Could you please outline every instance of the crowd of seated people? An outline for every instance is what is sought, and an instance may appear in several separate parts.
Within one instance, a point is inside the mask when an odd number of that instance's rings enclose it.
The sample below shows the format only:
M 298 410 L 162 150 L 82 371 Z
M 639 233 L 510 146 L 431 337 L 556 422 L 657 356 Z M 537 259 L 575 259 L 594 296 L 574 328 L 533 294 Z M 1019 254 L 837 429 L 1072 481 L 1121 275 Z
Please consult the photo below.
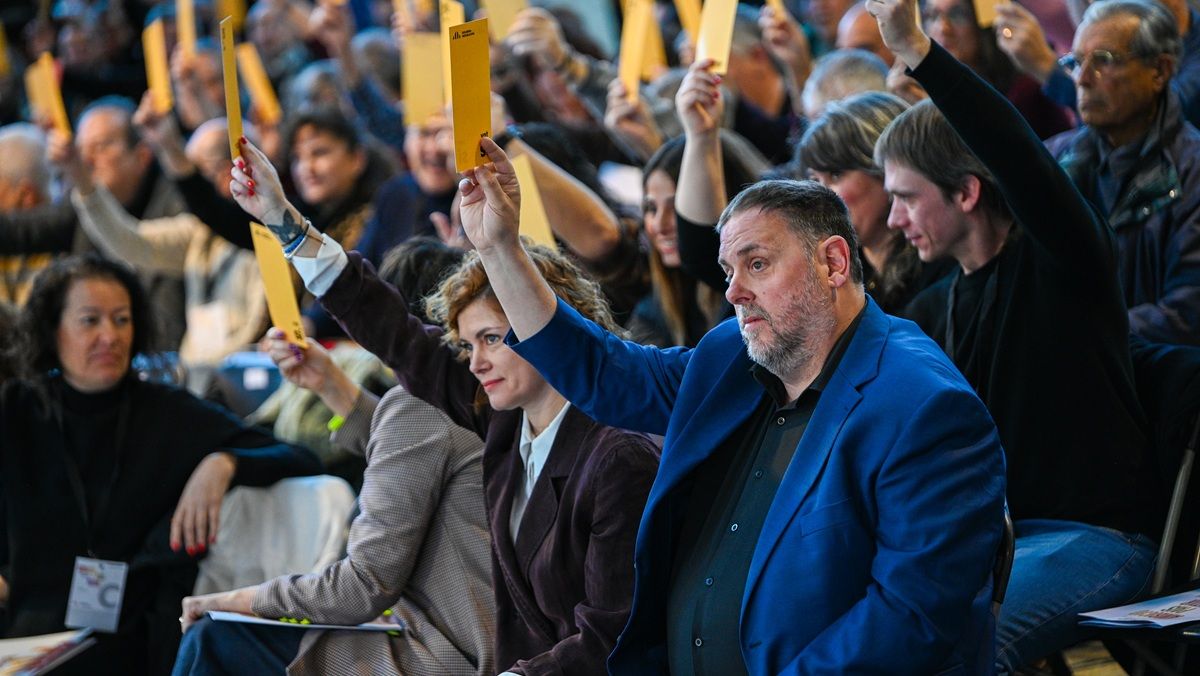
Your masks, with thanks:
M 1175 468 L 1162 466 L 1159 389 L 1144 357 L 1168 348 L 1192 355 L 1200 343 L 1200 14 L 1182 0 L 1035 0 L 999 3 L 988 26 L 970 0 L 744 0 L 730 13 L 730 52 L 722 68 L 701 52 L 678 2 L 652 1 L 666 62 L 644 68 L 635 92 L 619 72 L 623 3 L 531 3 L 491 39 L 491 136 L 479 139 L 482 166 L 456 171 L 453 105 L 420 120 L 407 117 L 401 80 L 405 40 L 440 28 L 440 4 L 413 0 L 194 2 L 197 42 L 185 49 L 176 0 L 60 0 L 0 7 L 0 363 L 0 638 L 82 629 L 72 596 L 89 561 L 125 566 L 115 620 L 63 673 L 176 674 L 356 673 L 514 675 L 566 674 L 1037 673 L 1058 653 L 1093 636 L 1077 615 L 1147 597 Z M 237 544 L 225 494 L 312 474 L 345 478 L 358 502 L 341 527 L 342 557 L 211 593 L 195 591 L 207 554 Z M 243 83 L 244 135 L 229 138 L 217 12 L 238 12 L 237 38 L 257 49 L 283 110 L 275 120 Z M 272 323 L 250 223 L 262 223 L 283 248 L 306 339 L 297 345 Z M 20 74 L 49 52 L 70 128 L 35 109 Z M 148 90 L 141 30 L 162 21 L 173 106 L 164 112 Z M 554 241 L 523 237 L 521 202 L 536 189 Z M 1011 575 L 995 588 L 1007 514 L 1016 540 Z M 283 624 L 354 625 L 391 622 L 395 631 L 304 630 Z M 213 619 L 214 610 L 279 621 L 274 627 Z M 488 15 L 488 2 L 465 0 L 466 18 Z M 534 185 L 519 181 L 515 159 L 527 160 Z

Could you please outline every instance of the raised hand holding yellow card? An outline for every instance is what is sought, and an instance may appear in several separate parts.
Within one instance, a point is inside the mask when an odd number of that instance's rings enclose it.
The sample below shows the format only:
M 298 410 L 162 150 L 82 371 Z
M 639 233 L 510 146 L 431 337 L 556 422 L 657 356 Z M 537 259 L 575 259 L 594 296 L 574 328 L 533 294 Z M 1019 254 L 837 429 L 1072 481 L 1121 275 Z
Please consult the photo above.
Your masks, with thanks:
M 177 38 L 184 56 L 189 59 L 195 56 L 196 50 L 196 26 L 193 0 L 176 0 L 176 24 Z
M 223 73 L 229 145 L 232 161 L 241 156 L 240 145 L 240 139 L 243 134 L 243 125 L 233 38 L 233 23 L 231 18 L 227 17 L 220 22 L 222 67 Z
M 37 76 L 40 80 L 39 86 L 45 108 L 42 113 L 50 117 L 56 129 L 68 138 L 72 137 L 72 131 L 66 112 L 57 75 L 54 59 L 49 52 L 43 52 L 39 58 Z
M 168 65 L 163 20 L 160 18 L 153 21 L 143 32 L 142 38 L 147 80 L 155 112 L 161 114 L 166 114 L 172 109 L 173 101 Z
M 648 34 L 651 29 L 652 9 L 652 0 L 628 0 L 626 4 L 626 13 L 622 32 L 618 68 L 619 78 L 626 91 L 628 101 L 637 101 L 648 40 Z
M 711 59 L 715 62 L 711 72 L 724 75 L 727 69 L 737 4 L 737 0 L 709 0 L 704 4 L 701 16 L 700 36 L 697 45 L 696 60 Z
M 449 27 L 453 125 L 456 165 L 456 170 L 460 172 L 484 164 L 488 159 L 480 147 L 480 138 L 491 135 L 490 64 L 490 53 L 487 18 Z
M 443 89 L 442 46 L 441 37 L 435 33 L 409 33 L 404 40 L 402 63 L 402 81 L 405 124 L 423 125 L 430 117 L 443 111 L 444 101 Z
M 519 219 L 519 234 L 529 238 L 535 242 L 556 249 L 558 248 L 540 194 L 531 160 L 527 154 L 521 154 L 511 159 L 520 189 L 521 201 Z
M 499 43 L 506 37 L 511 26 L 517 15 L 528 6 L 527 0 L 481 0 L 486 12 L 493 41 Z
M 701 22 L 701 5 L 700 0 L 674 0 L 677 13 L 682 28 L 688 35 L 694 46 L 698 39 Z
M 453 93 L 451 85 L 450 56 L 450 27 L 465 23 L 465 11 L 462 3 L 455 0 L 440 0 L 439 7 L 439 29 L 441 37 L 442 51 L 443 83 L 443 105 L 448 106 L 453 106 Z
M 253 221 L 250 226 L 256 258 L 264 283 L 269 313 L 274 326 L 284 331 L 287 341 L 303 348 L 307 347 L 289 267 L 277 239 L 266 227 Z
M 245 42 L 236 47 L 236 56 L 240 72 L 245 81 L 258 116 L 256 119 L 269 126 L 275 126 L 282 118 L 282 111 L 278 100 L 254 43 Z

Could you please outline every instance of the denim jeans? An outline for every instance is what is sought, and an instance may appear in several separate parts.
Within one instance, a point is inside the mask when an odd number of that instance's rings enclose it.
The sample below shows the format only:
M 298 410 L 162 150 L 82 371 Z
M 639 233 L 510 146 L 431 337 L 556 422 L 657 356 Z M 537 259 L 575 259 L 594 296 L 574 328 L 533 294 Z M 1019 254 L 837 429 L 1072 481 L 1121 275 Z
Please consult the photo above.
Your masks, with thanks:
M 997 626 L 997 673 L 1013 673 L 1020 667 L 1088 638 L 1087 630 L 1078 626 L 1077 614 L 1127 603 L 1148 591 L 1156 554 L 1156 544 L 1145 536 L 1070 521 L 1031 519 L 1015 521 L 1015 557 L 1009 584 Z
M 306 632 L 300 629 L 229 622 L 218 622 L 206 617 L 189 628 L 183 638 L 173 671 L 173 676 L 221 676 L 239 674 L 283 674 L 298 653 L 301 640 Z

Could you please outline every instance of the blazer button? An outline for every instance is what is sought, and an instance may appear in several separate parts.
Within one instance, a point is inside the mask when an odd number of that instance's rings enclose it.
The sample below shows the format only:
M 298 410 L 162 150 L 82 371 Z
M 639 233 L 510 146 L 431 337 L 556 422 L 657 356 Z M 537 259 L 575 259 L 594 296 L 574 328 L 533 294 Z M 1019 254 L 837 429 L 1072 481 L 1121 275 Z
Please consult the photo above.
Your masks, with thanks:
M 733 525 L 732 523 L 731 528 L 730 527 L 731 532 L 736 532 L 738 529 L 738 524 L 734 523 Z
M 784 425 L 786 421 L 786 417 L 781 416 L 777 418 L 777 425 Z
M 703 645 L 703 641 L 701 638 L 697 637 L 694 641 L 694 645 L 697 647 L 701 647 Z

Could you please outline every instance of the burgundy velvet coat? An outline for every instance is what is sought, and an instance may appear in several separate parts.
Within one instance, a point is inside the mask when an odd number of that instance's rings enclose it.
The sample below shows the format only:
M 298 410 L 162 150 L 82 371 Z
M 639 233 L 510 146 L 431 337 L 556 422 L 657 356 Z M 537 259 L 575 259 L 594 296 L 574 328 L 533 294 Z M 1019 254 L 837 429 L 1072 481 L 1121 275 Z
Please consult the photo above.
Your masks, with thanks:
M 350 262 L 320 302 L 350 336 L 393 368 L 406 389 L 447 413 L 456 422 L 484 438 L 484 489 L 492 538 L 493 576 L 497 615 L 496 668 L 526 674 L 607 674 L 606 660 L 628 618 L 633 588 L 633 551 L 640 518 L 658 467 L 658 445 L 645 435 L 601 425 L 572 406 L 565 417 L 527 505 L 515 545 L 508 526 L 512 503 L 524 480 L 519 452 L 521 411 L 493 411 L 481 396 L 478 381 L 441 339 L 442 329 L 422 324 L 396 289 L 378 279 L 371 265 L 354 252 L 348 252 Z

